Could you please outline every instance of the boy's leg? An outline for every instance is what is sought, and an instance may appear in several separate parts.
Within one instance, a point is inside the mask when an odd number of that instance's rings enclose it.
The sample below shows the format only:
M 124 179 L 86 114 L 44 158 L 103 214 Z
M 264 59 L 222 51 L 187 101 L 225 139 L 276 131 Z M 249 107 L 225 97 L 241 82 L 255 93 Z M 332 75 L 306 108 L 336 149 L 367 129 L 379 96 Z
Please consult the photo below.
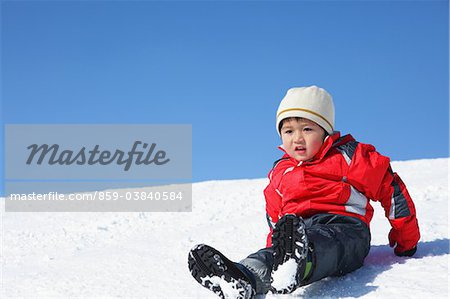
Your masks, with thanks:
M 252 254 L 251 254 L 246 258 L 239 262 L 238 267 L 241 268 L 243 266 L 250 271 L 255 279 L 256 285 L 256 294 L 265 294 L 269 291 L 271 282 L 271 274 L 273 263 L 273 248 L 264 248 Z
M 306 285 L 326 277 L 333 276 L 339 276 L 353 271 L 361 267 L 370 249 L 370 232 L 366 224 L 357 218 L 346 216 L 331 214 L 319 214 L 304 220 L 309 244 L 313 249 L 313 253 L 311 258 L 313 261 L 313 269 L 306 279 L 300 285 Z M 242 269 L 242 265 L 251 271 L 256 281 L 256 294 L 264 294 L 269 291 L 271 282 L 271 273 L 274 261 L 273 254 L 273 248 L 264 248 L 250 255 L 239 263 L 238 267 Z
M 370 233 L 366 224 L 357 218 L 333 214 L 319 214 L 307 219 L 302 219 L 293 215 L 286 215 L 278 221 L 272 236 L 272 240 L 275 251 L 278 255 L 274 262 L 272 274 L 274 282 L 272 284 L 273 291 L 279 293 L 290 293 L 300 286 L 306 285 L 326 277 L 343 275 L 361 267 L 370 249 Z M 295 268 L 292 259 L 297 264 Z M 308 249 L 305 255 L 304 248 Z
M 360 268 L 370 249 L 370 232 L 366 224 L 362 221 L 353 217 L 331 214 L 319 214 L 305 220 L 306 228 L 308 239 L 313 248 L 313 271 L 302 285 L 305 285 L 329 276 L 341 276 Z

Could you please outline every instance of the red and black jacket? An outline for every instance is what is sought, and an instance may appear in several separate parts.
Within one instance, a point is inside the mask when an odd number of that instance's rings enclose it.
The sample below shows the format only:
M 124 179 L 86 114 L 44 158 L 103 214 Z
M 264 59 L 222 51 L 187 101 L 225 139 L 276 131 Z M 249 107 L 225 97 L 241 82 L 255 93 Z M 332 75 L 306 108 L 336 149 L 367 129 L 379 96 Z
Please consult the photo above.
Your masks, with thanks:
M 388 219 L 397 236 L 397 242 L 404 248 L 410 249 L 416 245 L 420 237 L 414 204 L 404 184 L 398 175 L 391 170 L 389 158 L 378 153 L 372 145 L 357 142 L 351 135 L 340 137 L 339 132 L 327 137 L 318 153 L 309 161 L 299 162 L 285 153 L 283 157 L 274 163 L 274 167 L 269 173 L 270 184 L 264 189 L 267 217 L 272 230 L 273 225 L 285 214 L 294 214 L 307 218 L 319 213 L 330 213 L 344 215 L 358 218 L 369 225 L 373 215 L 373 210 L 369 200 L 379 201 L 385 210 L 385 215 Z M 267 246 L 271 246 L 271 232 L 267 239 Z

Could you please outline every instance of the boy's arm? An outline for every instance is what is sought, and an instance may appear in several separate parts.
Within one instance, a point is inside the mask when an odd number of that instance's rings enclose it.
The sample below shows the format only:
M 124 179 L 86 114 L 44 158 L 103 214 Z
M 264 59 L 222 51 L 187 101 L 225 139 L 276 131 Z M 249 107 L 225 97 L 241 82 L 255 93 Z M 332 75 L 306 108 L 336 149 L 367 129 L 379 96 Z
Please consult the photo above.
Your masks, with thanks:
M 266 216 L 270 231 L 269 231 L 266 242 L 266 247 L 270 247 L 272 244 L 272 235 L 273 229 L 275 225 L 278 220 L 278 216 L 280 211 L 281 201 L 281 196 L 277 192 L 271 181 L 268 186 L 265 188 L 264 193 L 266 204 Z
M 273 229 L 275 225 L 278 221 L 281 211 L 282 201 L 282 195 L 278 189 L 280 184 L 281 179 L 286 168 L 293 165 L 289 158 L 289 157 L 286 153 L 282 158 L 274 162 L 271 170 L 268 175 L 269 182 L 268 186 L 264 190 L 264 194 L 266 205 L 266 216 L 270 231 L 267 237 L 266 243 L 266 247 L 272 247 L 272 235 Z
M 280 159 L 274 163 L 274 166 L 270 172 L 268 176 L 269 180 L 269 184 L 264 190 L 264 194 L 266 205 L 266 216 L 270 231 L 267 237 L 266 243 L 266 247 L 270 247 L 272 244 L 272 235 L 273 229 L 278 220 L 280 214 L 282 197 L 278 189 L 280 168 L 277 168 L 278 164 L 283 159 Z
M 394 250 L 395 254 L 399 256 L 412 256 L 416 251 L 417 244 L 420 238 L 420 233 L 416 213 L 415 206 L 409 194 L 405 185 L 399 176 L 393 172 L 390 165 L 385 175 L 379 188 L 375 198 L 380 201 L 385 211 L 385 215 L 389 220 L 392 227 L 389 234 L 389 243 L 391 247 L 395 247 Z

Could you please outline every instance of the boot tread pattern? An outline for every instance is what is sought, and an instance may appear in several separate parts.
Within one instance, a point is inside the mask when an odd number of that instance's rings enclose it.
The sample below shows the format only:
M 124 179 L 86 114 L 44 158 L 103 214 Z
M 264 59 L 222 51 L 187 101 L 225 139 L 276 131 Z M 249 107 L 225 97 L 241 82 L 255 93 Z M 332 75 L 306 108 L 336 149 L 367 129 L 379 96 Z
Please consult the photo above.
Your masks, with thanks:
M 294 215 L 287 215 L 279 220 L 273 231 L 272 238 L 272 245 L 274 249 L 274 263 L 272 273 L 272 277 L 279 267 L 291 259 L 294 259 L 297 265 L 295 276 L 295 282 L 280 289 L 271 288 L 272 292 L 282 294 L 292 293 L 301 283 L 305 266 L 305 262 L 308 251 L 308 242 L 304 223 L 302 219 Z
M 223 299 L 248 299 L 253 298 L 254 292 L 250 284 L 245 276 L 234 264 L 218 251 L 207 245 L 201 244 L 194 247 L 190 252 L 188 258 L 188 266 L 192 275 L 200 284 L 213 292 Z

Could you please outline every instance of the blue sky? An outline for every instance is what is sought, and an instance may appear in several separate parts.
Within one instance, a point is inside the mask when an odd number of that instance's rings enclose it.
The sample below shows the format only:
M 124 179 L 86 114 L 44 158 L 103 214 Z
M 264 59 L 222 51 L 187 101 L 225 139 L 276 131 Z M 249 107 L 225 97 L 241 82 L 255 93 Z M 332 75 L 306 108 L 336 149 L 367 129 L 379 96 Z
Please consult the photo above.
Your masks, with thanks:
M 280 155 L 277 146 L 280 142 L 275 129 L 275 113 L 279 102 L 289 87 L 317 84 L 333 94 L 336 109 L 336 128 L 344 134 L 350 133 L 359 141 L 374 144 L 380 152 L 396 160 L 448 157 L 449 133 L 449 78 L 448 1 L 442 1 L 222 1 L 218 2 L 206 1 L 113 1 L 2 1 L 1 31 L 2 45 L 2 125 L 11 123 L 128 124 L 193 124 L 193 181 L 265 177 L 272 164 Z

